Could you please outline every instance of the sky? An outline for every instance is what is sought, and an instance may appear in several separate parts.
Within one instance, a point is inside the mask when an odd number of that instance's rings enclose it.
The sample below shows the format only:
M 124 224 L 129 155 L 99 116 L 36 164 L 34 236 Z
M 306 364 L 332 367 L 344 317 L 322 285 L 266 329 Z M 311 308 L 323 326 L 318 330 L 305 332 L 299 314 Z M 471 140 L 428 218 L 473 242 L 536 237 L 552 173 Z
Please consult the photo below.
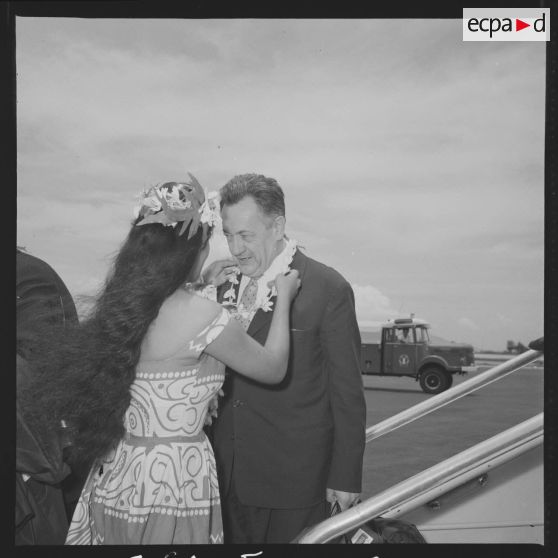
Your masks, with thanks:
M 137 196 L 144 187 L 194 174 L 207 191 L 216 190 L 236 174 L 254 172 L 275 178 L 286 192 L 287 234 L 303 246 L 307 255 L 337 269 L 354 287 L 358 320 L 364 330 L 378 328 L 384 321 L 412 313 L 432 324 L 431 333 L 450 341 L 472 343 L 477 350 L 505 350 L 508 339 L 525 344 L 543 335 L 544 289 L 544 192 L 545 42 L 462 42 L 461 19 L 100 19 L 16 17 L 17 124 L 17 243 L 55 268 L 80 306 L 99 289 L 130 226 Z M 208 262 L 228 255 L 224 238 L 216 234 Z

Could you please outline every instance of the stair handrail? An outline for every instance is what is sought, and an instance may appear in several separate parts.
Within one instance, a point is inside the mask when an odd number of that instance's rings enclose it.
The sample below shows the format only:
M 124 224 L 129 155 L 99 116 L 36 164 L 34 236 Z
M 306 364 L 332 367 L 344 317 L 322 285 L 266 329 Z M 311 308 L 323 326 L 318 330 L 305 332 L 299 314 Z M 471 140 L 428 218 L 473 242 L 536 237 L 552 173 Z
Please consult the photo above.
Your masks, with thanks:
M 442 487 L 444 492 L 462 484 L 482 473 L 484 469 L 493 467 L 497 464 L 507 461 L 541 443 L 544 430 L 543 412 L 536 416 L 429 468 L 364 501 L 353 507 L 312 527 L 297 541 L 301 544 L 323 543 L 361 525 L 367 521 L 381 515 L 394 517 L 410 507 L 421 505 L 422 500 L 429 501 L 436 490 Z M 521 354 L 422 402 L 415 405 L 366 429 L 366 442 L 376 439 L 498 380 L 520 369 L 539 358 L 544 352 L 532 349 L 528 350 Z M 398 507 L 398 513 L 394 512 L 393 507 Z
M 540 357 L 544 352 L 529 349 L 523 353 L 507 361 L 493 367 L 447 390 L 396 414 L 366 429 L 366 439 L 367 443 L 416 420 L 434 411 L 516 371 Z
M 309 544 L 324 543 L 348 531 L 355 529 L 369 520 L 378 517 L 395 517 L 430 501 L 436 497 L 463 484 L 543 443 L 544 431 L 544 417 L 541 413 L 529 419 L 459 453 L 411 477 L 312 527 L 297 540 L 298 544 Z

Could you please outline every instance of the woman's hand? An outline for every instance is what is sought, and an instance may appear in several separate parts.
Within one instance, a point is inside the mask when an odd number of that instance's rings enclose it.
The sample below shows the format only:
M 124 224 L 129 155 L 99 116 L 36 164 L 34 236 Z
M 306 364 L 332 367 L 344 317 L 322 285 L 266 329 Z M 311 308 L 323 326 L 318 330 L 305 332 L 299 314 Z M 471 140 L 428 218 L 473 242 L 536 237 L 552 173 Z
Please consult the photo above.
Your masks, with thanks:
M 205 352 L 224 363 L 237 372 L 257 381 L 269 384 L 276 384 L 284 380 L 289 360 L 289 316 L 291 303 L 297 293 L 301 283 L 298 271 L 291 270 L 286 273 L 277 275 L 274 282 L 277 292 L 277 299 L 275 303 L 268 335 L 263 347 L 248 334 L 237 320 L 230 320 L 219 335 L 205 347 Z
M 207 284 L 211 284 L 217 287 L 229 280 L 237 273 L 238 269 L 236 260 L 232 259 L 223 259 L 221 260 L 216 260 L 202 271 L 201 276 L 202 281 Z
M 286 273 L 281 273 L 277 275 L 274 282 L 278 293 L 278 298 L 284 298 L 290 302 L 294 299 L 300 287 L 301 283 L 299 276 L 299 272 L 296 270 L 290 270 Z

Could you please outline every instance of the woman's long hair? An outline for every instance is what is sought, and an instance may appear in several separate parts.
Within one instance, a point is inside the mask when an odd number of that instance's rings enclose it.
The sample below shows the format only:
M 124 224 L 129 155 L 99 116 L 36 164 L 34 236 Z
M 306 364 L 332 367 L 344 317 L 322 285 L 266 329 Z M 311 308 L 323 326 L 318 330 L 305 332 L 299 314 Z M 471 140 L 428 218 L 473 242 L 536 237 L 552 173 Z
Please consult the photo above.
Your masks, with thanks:
M 91 314 L 81 325 L 71 329 L 45 331 L 40 344 L 29 359 L 34 371 L 34 380 L 17 395 L 28 421 L 57 431 L 62 419 L 74 429 L 73 445 L 68 449 L 67 457 L 70 464 L 81 467 L 106 454 L 124 435 L 123 417 L 130 402 L 130 386 L 134 379 L 142 341 L 150 325 L 156 317 L 164 300 L 187 280 L 202 248 L 202 226 L 188 241 L 188 229 L 179 237 L 177 228 L 154 224 L 132 227 L 115 260 Z

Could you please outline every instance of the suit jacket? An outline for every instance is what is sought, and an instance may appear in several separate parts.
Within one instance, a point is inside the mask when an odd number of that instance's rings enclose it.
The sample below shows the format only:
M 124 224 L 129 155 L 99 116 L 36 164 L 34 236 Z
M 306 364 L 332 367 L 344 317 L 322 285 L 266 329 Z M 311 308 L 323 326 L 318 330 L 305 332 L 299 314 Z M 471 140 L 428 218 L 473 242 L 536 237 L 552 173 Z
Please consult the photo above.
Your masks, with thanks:
M 40 334 L 40 328 L 46 324 L 78 323 L 77 312 L 72 298 L 65 284 L 53 268 L 41 259 L 16 249 L 16 312 L 18 350 L 24 357 L 33 345 L 36 336 Z
M 68 523 L 62 490 L 60 484 L 70 473 L 68 465 L 64 463 L 62 443 L 59 437 L 45 428 L 31 427 L 26 421 L 18 399 L 16 399 L 16 477 L 15 517 L 15 545 L 31 545 L 64 544 L 68 528 Z M 20 355 L 16 355 L 17 391 L 30 381 L 32 374 L 26 362 Z
M 258 383 L 228 369 L 217 418 L 212 428 L 212 438 L 216 457 L 221 494 L 225 495 L 230 487 L 233 464 L 235 490 L 241 502 L 247 505 L 283 509 L 311 506 L 324 500 L 326 487 L 351 492 L 360 492 L 365 435 L 366 409 L 359 361 L 361 341 L 355 314 L 354 295 L 350 285 L 338 272 L 296 251 L 291 267 L 299 271 L 301 287 L 291 307 L 290 326 L 290 359 L 285 379 L 277 386 Z M 261 344 L 265 344 L 273 312 L 258 310 L 247 331 Z

